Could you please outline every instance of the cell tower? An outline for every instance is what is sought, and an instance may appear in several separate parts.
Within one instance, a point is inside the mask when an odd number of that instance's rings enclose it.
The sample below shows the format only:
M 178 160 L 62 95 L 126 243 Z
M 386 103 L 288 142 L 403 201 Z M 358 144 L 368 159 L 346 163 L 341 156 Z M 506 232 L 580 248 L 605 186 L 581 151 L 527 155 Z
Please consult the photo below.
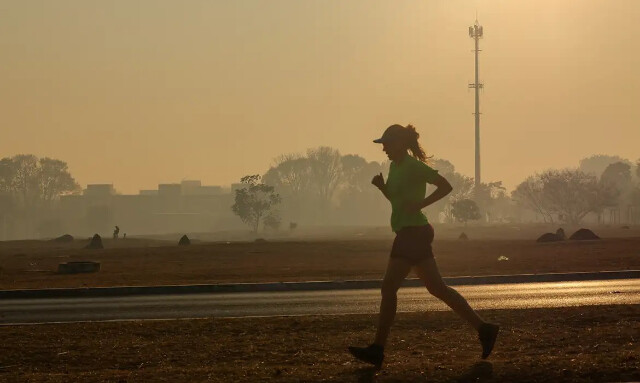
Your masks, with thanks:
M 475 88 L 475 170 L 475 185 L 479 186 L 481 182 L 480 150 L 480 112 L 479 91 L 483 88 L 483 84 L 479 82 L 479 52 L 481 51 L 479 48 L 479 41 L 483 36 L 483 27 L 479 25 L 479 24 L 476 18 L 475 24 L 469 27 L 469 36 L 475 40 L 475 47 L 474 51 L 475 57 L 475 82 L 468 85 L 469 88 Z

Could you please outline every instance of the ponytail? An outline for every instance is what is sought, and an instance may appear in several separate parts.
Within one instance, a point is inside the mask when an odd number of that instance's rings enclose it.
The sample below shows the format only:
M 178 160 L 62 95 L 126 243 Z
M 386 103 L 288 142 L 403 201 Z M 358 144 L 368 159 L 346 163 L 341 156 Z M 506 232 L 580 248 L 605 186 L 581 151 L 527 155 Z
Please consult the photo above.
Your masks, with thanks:
M 405 128 L 405 133 L 407 148 L 411 153 L 413 157 L 423 162 L 426 162 L 428 158 L 424 150 L 418 141 L 419 135 L 414 126 L 409 123 Z

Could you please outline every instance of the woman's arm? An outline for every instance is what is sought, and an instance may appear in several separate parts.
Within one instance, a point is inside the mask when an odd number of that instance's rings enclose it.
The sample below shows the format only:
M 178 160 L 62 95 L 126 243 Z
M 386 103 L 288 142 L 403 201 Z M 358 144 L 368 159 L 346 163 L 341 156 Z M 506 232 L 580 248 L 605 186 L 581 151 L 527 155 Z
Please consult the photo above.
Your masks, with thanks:
M 411 212 L 412 211 L 420 210 L 434 203 L 443 198 L 450 193 L 453 189 L 449 182 L 443 177 L 439 174 L 436 174 L 433 179 L 430 183 L 436 186 L 436 190 L 431 194 L 421 201 L 415 204 L 411 204 L 408 208 Z
M 450 193 L 453 189 L 449 182 L 445 178 L 439 174 L 437 174 L 432 182 L 432 184 L 436 186 L 436 190 L 434 192 L 424 199 L 423 204 L 421 208 L 426 207 L 434 203 L 443 198 Z

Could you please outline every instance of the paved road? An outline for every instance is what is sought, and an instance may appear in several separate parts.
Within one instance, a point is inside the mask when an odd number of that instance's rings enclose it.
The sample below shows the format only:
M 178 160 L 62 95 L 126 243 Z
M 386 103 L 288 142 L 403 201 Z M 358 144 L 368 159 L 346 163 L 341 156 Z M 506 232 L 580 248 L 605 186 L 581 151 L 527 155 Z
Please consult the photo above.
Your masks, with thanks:
M 119 320 L 262 316 L 324 314 L 376 313 L 379 305 L 379 291 L 374 289 L 363 290 L 308 291 L 292 292 L 242 293 L 137 296 L 121 297 L 25 299 L 0 300 L 0 324 Z M 458 286 L 457 290 L 466 297 L 475 309 L 513 309 L 613 304 L 640 304 L 640 278 L 626 280 L 507 284 Z M 402 288 L 399 293 L 399 311 L 447 310 L 448 308 L 421 288 Z

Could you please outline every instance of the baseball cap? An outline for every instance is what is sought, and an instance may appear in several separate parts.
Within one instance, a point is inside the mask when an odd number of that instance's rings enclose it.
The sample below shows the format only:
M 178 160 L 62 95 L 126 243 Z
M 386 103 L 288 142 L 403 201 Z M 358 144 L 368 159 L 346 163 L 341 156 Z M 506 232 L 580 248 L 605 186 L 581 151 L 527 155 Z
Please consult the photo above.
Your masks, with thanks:
M 373 140 L 374 143 L 383 143 L 391 141 L 396 140 L 401 137 L 403 133 L 404 127 L 398 124 L 395 124 L 388 127 L 380 138 Z

